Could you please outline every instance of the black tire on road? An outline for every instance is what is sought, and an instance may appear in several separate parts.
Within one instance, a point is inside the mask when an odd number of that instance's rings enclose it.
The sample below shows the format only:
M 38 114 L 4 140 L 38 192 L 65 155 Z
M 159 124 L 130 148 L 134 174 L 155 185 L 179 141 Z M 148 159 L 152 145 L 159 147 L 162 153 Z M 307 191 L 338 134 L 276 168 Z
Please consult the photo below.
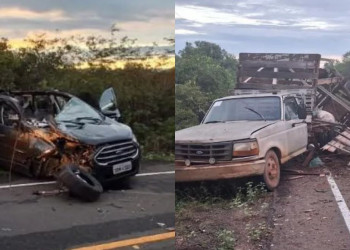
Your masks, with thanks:
M 273 191 L 279 185 L 280 181 L 280 163 L 277 155 L 273 150 L 269 150 L 266 154 L 265 159 L 265 168 L 263 176 L 263 178 L 268 190 Z
M 69 164 L 62 169 L 58 176 L 58 180 L 64 184 L 69 190 L 71 194 L 80 198 L 85 201 L 91 202 L 95 201 L 99 198 L 101 193 L 103 192 L 103 188 L 99 181 L 94 177 L 90 174 L 80 169 L 74 164 Z

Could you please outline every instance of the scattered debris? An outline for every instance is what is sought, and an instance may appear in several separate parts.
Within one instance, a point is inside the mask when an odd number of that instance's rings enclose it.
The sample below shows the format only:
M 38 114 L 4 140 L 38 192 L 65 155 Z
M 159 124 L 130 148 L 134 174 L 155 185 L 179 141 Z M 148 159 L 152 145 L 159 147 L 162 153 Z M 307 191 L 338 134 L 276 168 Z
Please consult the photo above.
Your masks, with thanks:
M 308 155 L 304 161 L 302 165 L 304 167 L 310 166 L 309 165 L 309 164 L 311 161 L 315 153 L 315 149 L 316 149 L 314 145 L 313 144 L 309 144 L 308 147 L 308 151 L 309 151 Z
M 295 176 L 284 179 L 285 180 L 292 180 L 299 179 L 305 177 L 304 175 L 298 175 L 300 176 Z
M 322 160 L 318 157 L 316 157 L 310 161 L 309 166 L 310 168 L 311 166 L 311 168 L 324 166 L 324 164 Z
M 67 193 L 68 191 L 68 189 L 57 189 L 55 190 L 46 191 L 38 190 L 33 192 L 34 195 L 49 196 L 57 195 L 63 193 Z
M 167 226 L 165 225 L 167 224 L 158 222 L 157 225 L 163 228 L 163 227 Z
M 305 172 L 301 170 L 288 169 L 284 169 L 281 171 L 286 172 L 291 175 L 317 175 L 318 177 L 319 173 L 311 172 Z

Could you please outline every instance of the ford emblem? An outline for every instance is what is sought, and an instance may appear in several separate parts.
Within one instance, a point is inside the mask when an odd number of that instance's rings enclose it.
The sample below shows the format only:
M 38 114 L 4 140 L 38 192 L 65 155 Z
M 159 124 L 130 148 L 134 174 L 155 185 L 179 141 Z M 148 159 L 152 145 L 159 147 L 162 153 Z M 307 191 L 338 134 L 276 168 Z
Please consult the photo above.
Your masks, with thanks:
M 198 151 L 200 150 L 196 151 L 197 156 L 198 155 L 202 155 L 203 153 L 203 151 Z

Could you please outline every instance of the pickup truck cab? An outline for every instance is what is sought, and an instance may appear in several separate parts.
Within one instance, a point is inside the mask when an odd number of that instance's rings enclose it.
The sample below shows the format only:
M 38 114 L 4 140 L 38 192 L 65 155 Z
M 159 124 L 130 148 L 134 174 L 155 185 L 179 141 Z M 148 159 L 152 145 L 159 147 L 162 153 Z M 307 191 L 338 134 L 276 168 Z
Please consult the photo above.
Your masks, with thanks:
M 258 175 L 262 175 L 268 189 L 273 190 L 280 184 L 280 166 L 290 159 L 307 151 L 308 138 L 307 125 L 305 121 L 307 111 L 296 96 L 289 94 L 269 94 L 263 94 L 230 96 L 215 100 L 200 125 L 177 131 L 175 135 L 175 153 L 176 181 L 181 182 L 225 179 Z

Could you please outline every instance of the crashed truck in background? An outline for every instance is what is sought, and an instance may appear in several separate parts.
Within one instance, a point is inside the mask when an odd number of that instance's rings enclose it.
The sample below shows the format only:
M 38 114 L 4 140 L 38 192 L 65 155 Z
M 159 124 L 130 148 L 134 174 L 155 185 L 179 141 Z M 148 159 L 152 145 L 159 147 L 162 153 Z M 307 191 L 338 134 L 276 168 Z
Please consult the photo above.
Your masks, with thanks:
M 214 101 L 200 125 L 175 132 L 175 152 L 176 182 L 225 179 L 256 175 L 262 175 L 267 187 L 272 190 L 278 186 L 280 179 L 280 165 L 298 155 L 307 151 L 307 146 L 313 144 L 317 148 L 332 149 L 340 149 L 345 146 L 333 140 L 338 140 L 344 143 L 347 133 L 347 126 L 350 125 L 349 85 L 339 73 L 332 66 L 332 61 L 323 58 L 318 54 L 243 53 L 239 54 L 239 64 L 237 74 L 237 84 L 231 95 Z M 320 69 L 321 60 L 327 60 L 328 66 Z
M 0 160 L 1 166 L 13 171 L 33 177 L 39 178 L 52 177 L 56 178 L 68 188 L 70 193 L 87 201 L 97 200 L 103 190 L 103 187 L 134 175 L 139 172 L 140 147 L 130 127 L 118 121 L 120 114 L 117 106 L 116 95 L 111 87 L 101 95 L 98 109 L 91 106 L 79 98 L 68 93 L 57 91 L 4 91 L 0 93 Z

